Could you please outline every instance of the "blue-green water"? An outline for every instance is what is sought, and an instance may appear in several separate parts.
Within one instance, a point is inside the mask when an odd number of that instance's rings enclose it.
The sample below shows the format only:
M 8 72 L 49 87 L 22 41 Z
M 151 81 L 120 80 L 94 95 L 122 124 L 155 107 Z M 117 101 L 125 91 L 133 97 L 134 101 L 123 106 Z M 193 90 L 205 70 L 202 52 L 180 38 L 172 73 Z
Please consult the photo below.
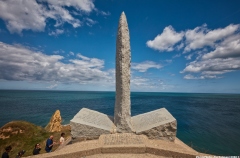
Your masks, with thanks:
M 177 133 L 177 137 L 187 144 L 191 146 L 198 151 L 218 155 L 240 155 L 240 94 L 208 94 L 186 93 L 147 93 L 133 92 L 131 95 L 131 110 L 132 116 L 165 107 L 177 120 L 178 126 Z M 80 109 L 84 107 L 104 113 L 112 116 L 114 112 L 115 92 L 81 92 L 59 91 L 26 91 L 0 90 L 0 127 L 13 120 L 23 120 L 28 121 L 37 125 L 44 126 L 48 123 L 51 116 L 58 108 L 61 112 L 61 115 L 63 119 L 63 124 L 68 124 L 69 122 Z

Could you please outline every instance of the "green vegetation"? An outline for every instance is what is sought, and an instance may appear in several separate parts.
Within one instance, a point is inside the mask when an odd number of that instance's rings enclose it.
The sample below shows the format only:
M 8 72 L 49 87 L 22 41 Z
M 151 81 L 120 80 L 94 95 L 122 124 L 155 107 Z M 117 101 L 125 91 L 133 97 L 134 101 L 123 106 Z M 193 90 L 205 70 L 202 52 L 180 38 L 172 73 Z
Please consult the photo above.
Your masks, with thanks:
M 32 152 L 34 148 L 35 144 L 40 143 L 41 145 L 42 151 L 41 149 L 40 153 L 45 153 L 45 145 L 46 141 L 50 135 L 54 135 L 54 141 L 58 143 L 59 141 L 60 136 L 61 132 L 63 132 L 67 135 L 65 135 L 66 138 L 70 136 L 70 128 L 69 126 L 63 127 L 62 131 L 60 132 L 50 132 L 46 131 L 43 127 L 37 126 L 31 123 L 23 121 L 13 121 L 6 124 L 2 127 L 0 129 L 0 157 L 4 151 L 5 153 L 5 147 L 11 145 L 13 150 L 9 153 L 10 157 L 15 157 L 20 150 L 24 150 L 26 151 L 24 155 L 25 156 L 33 155 L 32 154 Z M 53 150 L 54 150 L 60 145 L 54 145 Z

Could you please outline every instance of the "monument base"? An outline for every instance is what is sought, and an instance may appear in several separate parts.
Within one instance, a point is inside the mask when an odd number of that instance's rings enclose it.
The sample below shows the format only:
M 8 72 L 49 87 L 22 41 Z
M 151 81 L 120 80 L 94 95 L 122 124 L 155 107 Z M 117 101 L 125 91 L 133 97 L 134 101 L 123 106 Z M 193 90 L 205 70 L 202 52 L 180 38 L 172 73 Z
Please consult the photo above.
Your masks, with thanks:
M 177 128 L 177 120 L 164 108 L 163 108 L 135 116 L 131 118 L 132 123 L 134 130 L 136 134 L 141 135 L 141 134 L 145 135 L 150 139 L 157 139 L 173 141 L 175 140 Z M 78 112 L 70 122 L 72 138 L 73 138 L 73 142 L 81 140 L 94 139 L 98 139 L 101 134 L 107 134 L 116 133 L 116 127 L 113 122 L 113 118 L 109 116 L 99 112 L 84 108 Z
M 161 108 L 161 109 L 156 110 L 146 113 L 142 114 L 132 117 L 132 120 L 134 128 L 136 132 L 136 134 L 141 134 L 145 135 L 150 139 L 159 139 L 173 141 L 175 140 L 177 128 L 177 124 L 176 120 L 165 108 Z
M 85 108 L 82 108 L 74 117 L 71 121 L 70 119 L 71 132 L 73 140 L 92 139 L 98 139 L 100 135 L 104 134 L 108 134 L 113 133 L 114 129 L 116 128 L 114 124 L 113 125 L 112 117 L 109 116 L 99 112 Z

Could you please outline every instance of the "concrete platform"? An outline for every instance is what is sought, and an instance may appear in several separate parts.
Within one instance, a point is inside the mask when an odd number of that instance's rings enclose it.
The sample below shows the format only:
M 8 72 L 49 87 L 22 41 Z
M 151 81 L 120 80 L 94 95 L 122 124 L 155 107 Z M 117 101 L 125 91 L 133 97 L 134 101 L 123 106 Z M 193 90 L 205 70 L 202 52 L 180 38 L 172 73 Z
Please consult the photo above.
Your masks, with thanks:
M 67 145 L 58 150 L 51 153 L 47 153 L 34 156 L 29 156 L 35 158 L 39 157 L 44 158 L 66 158 L 64 157 L 73 158 L 85 157 L 92 158 L 98 158 L 96 157 L 103 158 L 128 157 L 135 158 L 133 157 L 140 158 L 147 157 L 151 158 L 160 157 L 185 157 L 194 158 L 197 156 L 209 156 L 209 155 L 202 153 L 197 152 L 185 144 L 180 140 L 176 138 L 174 142 L 167 141 L 163 140 L 149 140 L 146 136 L 142 135 L 137 135 L 129 133 L 123 133 L 121 134 L 113 134 L 101 135 L 98 140 L 92 140 L 79 142 L 72 144 Z

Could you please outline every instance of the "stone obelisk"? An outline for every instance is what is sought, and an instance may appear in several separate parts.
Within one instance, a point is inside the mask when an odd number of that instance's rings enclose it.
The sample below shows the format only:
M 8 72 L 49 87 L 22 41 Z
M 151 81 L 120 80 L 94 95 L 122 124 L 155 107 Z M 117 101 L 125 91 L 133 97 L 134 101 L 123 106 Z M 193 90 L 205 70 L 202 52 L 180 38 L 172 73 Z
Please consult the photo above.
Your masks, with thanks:
M 114 124 L 115 124 L 117 128 L 117 132 L 123 133 L 128 132 L 132 132 L 133 130 L 131 118 L 131 111 L 130 90 L 130 65 L 131 59 L 130 44 L 129 31 L 126 17 L 124 12 L 122 12 L 119 22 L 116 46 L 116 92 L 115 101 L 114 120 Z

